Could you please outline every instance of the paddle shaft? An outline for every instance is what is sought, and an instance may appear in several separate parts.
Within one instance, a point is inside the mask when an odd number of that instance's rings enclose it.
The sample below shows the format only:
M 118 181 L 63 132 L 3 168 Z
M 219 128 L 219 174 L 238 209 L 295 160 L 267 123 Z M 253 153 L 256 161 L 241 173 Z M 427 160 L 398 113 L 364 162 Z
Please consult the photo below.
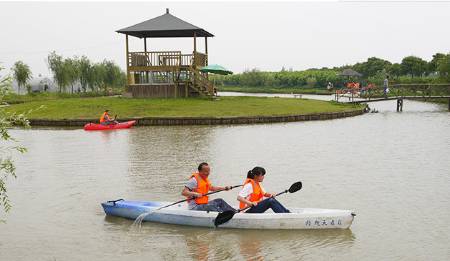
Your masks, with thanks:
M 196 199 L 194 198 L 191 198 L 187 199 L 181 200 L 165 206 L 161 207 L 156 210 L 158 210 L 172 206 L 186 201 Z M 226 191 L 224 188 L 223 190 L 213 191 L 202 195 L 205 196 L 217 193 L 224 191 Z M 242 185 L 236 185 L 234 186 L 231 186 L 231 188 L 229 190 L 235 189 L 233 188 L 244 186 Z

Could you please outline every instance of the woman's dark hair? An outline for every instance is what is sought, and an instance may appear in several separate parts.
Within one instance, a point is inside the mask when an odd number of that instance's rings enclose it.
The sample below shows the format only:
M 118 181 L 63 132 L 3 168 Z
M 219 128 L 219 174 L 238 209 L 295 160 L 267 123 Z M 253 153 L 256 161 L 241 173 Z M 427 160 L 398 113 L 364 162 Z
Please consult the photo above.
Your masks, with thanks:
M 208 166 L 208 163 L 204 162 L 200 163 L 198 167 L 198 171 L 201 171 L 203 167 L 204 166 Z
M 255 167 L 251 170 L 249 170 L 247 174 L 247 178 L 252 179 L 256 178 L 254 177 L 256 176 L 265 175 L 266 173 L 265 169 L 262 167 L 257 167 L 259 166 Z

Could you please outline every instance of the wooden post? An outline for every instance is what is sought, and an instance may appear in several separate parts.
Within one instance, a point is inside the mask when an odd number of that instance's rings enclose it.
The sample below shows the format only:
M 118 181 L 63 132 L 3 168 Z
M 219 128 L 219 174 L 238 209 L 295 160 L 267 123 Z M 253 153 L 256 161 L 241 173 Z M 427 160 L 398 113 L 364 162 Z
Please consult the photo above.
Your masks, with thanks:
M 146 36 L 144 39 L 144 50 L 146 54 L 147 51 L 147 45 Z
M 449 97 L 448 105 L 448 109 L 450 112 L 450 99 Z
M 398 100 L 397 98 L 397 110 L 396 108 L 397 112 L 398 112 L 402 111 L 403 105 L 403 99 L 399 98 Z
M 147 55 L 147 44 L 146 37 L 144 37 L 144 51 L 145 57 L 149 57 Z M 146 83 L 149 83 L 149 72 L 147 71 L 146 70 L 145 75 Z M 146 63 L 146 66 L 148 66 L 150 65 Z
M 193 66 L 195 69 L 196 61 L 196 54 L 197 50 L 196 41 L 196 34 L 194 31 L 194 39 L 193 37 L 194 41 L 194 46 L 193 61 Z
M 195 53 L 197 49 L 196 46 L 196 33 L 195 31 L 193 36 L 194 38 L 193 37 L 194 43 L 194 51 Z
M 205 37 L 205 48 L 206 60 L 206 64 L 205 64 L 207 67 L 208 63 L 208 48 L 207 37 Z
M 173 87 L 174 85 L 174 96 L 172 97 L 176 98 L 177 96 L 177 90 L 179 87 L 179 83 L 178 82 L 174 82 Z
M 126 33 L 126 60 L 127 76 L 127 81 L 130 86 L 131 83 L 131 77 L 129 69 L 129 47 L 128 36 Z
M 209 60 L 208 53 L 208 49 L 207 38 L 205 35 L 205 56 L 206 54 L 205 66 L 208 66 L 208 58 Z M 209 81 L 209 74 L 207 73 L 205 73 L 207 81 L 208 79 Z
M 196 44 L 196 32 L 194 32 L 194 45 L 193 62 L 193 69 L 196 70 L 196 53 L 197 49 Z M 193 84 L 194 88 L 196 87 L 195 72 L 193 75 Z M 187 94 L 187 88 L 186 91 L 186 97 L 188 97 Z

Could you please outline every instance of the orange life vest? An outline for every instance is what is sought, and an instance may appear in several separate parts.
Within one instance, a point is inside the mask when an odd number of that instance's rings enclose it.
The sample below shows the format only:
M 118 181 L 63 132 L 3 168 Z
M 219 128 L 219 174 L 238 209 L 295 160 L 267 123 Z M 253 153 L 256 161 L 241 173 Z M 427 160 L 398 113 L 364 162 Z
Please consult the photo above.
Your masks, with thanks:
M 107 114 L 107 112 L 104 112 L 100 118 L 100 123 L 102 123 L 106 121 L 105 118 L 105 117 Z
M 253 192 L 250 194 L 248 200 L 251 202 L 258 202 L 262 200 L 264 196 L 265 193 L 259 184 L 259 182 L 256 182 L 252 179 L 246 179 L 245 183 L 244 181 L 244 186 L 249 183 L 251 183 Z M 247 207 L 247 204 L 240 202 L 240 209 Z
M 197 188 L 192 191 L 199 193 L 204 194 L 208 193 L 211 186 L 211 184 L 208 178 L 204 179 L 202 178 L 198 172 L 191 174 L 190 178 L 195 178 L 197 182 Z M 206 196 L 204 196 L 197 198 L 194 199 L 195 203 L 199 205 L 208 203 L 208 196 L 204 195 Z M 190 201 L 189 199 L 188 202 Z

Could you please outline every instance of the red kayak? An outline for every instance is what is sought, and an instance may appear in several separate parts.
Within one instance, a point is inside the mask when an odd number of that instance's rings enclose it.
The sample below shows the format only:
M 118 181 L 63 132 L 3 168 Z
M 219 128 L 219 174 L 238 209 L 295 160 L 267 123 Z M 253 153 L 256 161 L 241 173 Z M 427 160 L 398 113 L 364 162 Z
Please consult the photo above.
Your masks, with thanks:
M 84 130 L 88 131 L 93 130 L 109 130 L 120 129 L 124 129 L 132 127 L 135 123 L 136 122 L 134 119 L 133 121 L 121 122 L 121 123 L 106 125 L 99 124 L 93 123 L 89 123 L 84 126 Z

